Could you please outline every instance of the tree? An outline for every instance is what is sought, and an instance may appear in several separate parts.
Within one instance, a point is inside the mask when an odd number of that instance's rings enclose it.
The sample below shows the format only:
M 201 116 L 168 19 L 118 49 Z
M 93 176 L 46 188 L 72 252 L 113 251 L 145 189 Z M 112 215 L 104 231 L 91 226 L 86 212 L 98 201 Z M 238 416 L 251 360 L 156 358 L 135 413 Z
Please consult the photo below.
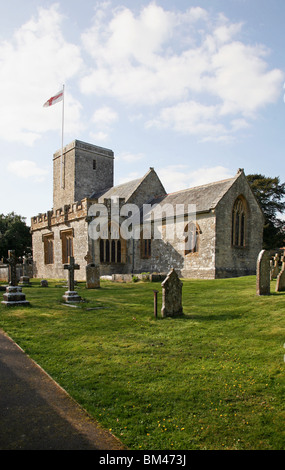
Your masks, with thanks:
M 31 253 L 32 249 L 32 241 L 29 227 L 25 224 L 25 218 L 12 212 L 6 215 L 0 213 L 0 257 L 7 258 L 8 254 L 8 250 L 14 250 L 17 257 L 21 257 L 25 254 Z
M 247 176 L 248 181 L 254 194 L 260 205 L 264 215 L 265 220 L 263 240 L 264 248 L 267 249 L 283 247 L 285 243 L 285 220 L 283 220 L 279 217 L 285 212 L 285 204 L 284 200 L 285 194 L 285 183 L 280 183 L 280 177 L 270 178 L 260 174 L 252 174 Z

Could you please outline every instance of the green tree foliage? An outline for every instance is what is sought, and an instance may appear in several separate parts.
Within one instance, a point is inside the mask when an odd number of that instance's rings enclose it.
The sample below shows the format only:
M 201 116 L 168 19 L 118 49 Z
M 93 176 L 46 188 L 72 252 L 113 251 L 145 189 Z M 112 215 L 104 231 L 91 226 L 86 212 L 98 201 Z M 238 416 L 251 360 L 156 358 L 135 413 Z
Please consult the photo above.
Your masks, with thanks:
M 285 212 L 285 204 L 284 200 L 285 194 L 285 183 L 280 183 L 280 177 L 270 178 L 260 174 L 252 174 L 247 176 L 250 185 L 263 211 L 265 218 L 264 232 L 263 241 L 265 249 L 277 248 L 285 245 L 285 220 L 283 220 L 279 217 Z
M 32 252 L 32 241 L 29 227 L 26 225 L 25 218 L 12 212 L 6 215 L 0 213 L 0 257 L 7 258 L 8 254 L 8 250 L 15 250 L 16 256 L 19 257 Z

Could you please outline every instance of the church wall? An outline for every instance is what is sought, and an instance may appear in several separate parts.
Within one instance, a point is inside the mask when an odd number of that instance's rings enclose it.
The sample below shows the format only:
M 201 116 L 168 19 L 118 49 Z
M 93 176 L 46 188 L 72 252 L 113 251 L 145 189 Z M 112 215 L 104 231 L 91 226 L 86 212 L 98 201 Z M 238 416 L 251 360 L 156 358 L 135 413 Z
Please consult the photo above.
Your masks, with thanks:
M 47 227 L 33 232 L 33 250 L 34 272 L 34 277 L 40 278 L 67 279 L 67 271 L 63 269 L 62 250 L 62 245 L 61 232 L 68 229 L 72 229 L 74 237 L 73 240 L 73 247 L 75 262 L 80 265 L 80 270 L 75 271 L 75 280 L 85 280 L 86 276 L 85 270 L 86 262 L 84 258 L 86 256 L 88 249 L 88 227 L 84 217 L 81 219 L 72 221 L 67 224 L 61 224 L 53 226 L 49 228 Z M 53 233 L 54 261 L 52 264 L 45 264 L 45 260 L 43 236 Z
M 150 171 L 146 177 L 141 183 L 127 202 L 131 204 L 135 204 L 139 207 L 141 207 L 157 197 L 164 195 L 166 193 L 164 188 L 158 177 L 152 167 Z
M 175 236 L 174 239 L 169 237 L 167 232 L 168 228 L 173 228 L 173 224 L 166 229 L 165 223 L 160 229 L 162 233 L 162 239 L 152 240 L 151 249 L 151 259 L 141 259 L 140 252 L 140 243 L 138 240 L 135 245 L 135 262 L 134 273 L 149 272 L 167 273 L 173 266 L 181 277 L 190 278 L 211 279 L 215 277 L 215 217 L 213 213 L 197 214 L 197 223 L 201 232 L 199 236 L 199 248 L 198 252 L 185 255 L 185 244 L 184 239 L 180 236 Z M 184 228 L 186 224 L 183 221 L 179 231 L 180 235 L 184 233 Z
M 263 226 L 263 216 L 258 204 L 250 189 L 243 171 L 240 176 L 235 182 L 219 203 L 216 209 L 217 222 L 216 231 L 216 237 L 217 241 L 216 248 L 216 277 L 219 278 L 243 276 L 256 274 L 256 264 L 258 255 L 262 248 Z M 246 247 L 236 247 L 232 246 L 232 212 L 235 201 L 241 195 L 246 199 L 248 208 L 246 228 Z

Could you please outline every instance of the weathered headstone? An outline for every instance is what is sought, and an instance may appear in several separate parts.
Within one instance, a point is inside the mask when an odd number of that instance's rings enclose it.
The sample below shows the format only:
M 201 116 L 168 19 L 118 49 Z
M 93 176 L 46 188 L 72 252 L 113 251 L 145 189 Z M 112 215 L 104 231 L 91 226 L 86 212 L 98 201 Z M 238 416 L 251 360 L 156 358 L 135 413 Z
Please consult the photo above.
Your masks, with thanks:
M 89 251 L 85 257 L 86 262 L 87 260 L 86 273 L 86 288 L 89 289 L 95 289 L 100 288 L 100 267 L 91 261 L 93 261 L 92 258 Z
M 20 277 L 19 285 L 30 286 L 30 279 L 28 275 L 28 259 L 25 255 L 23 258 L 23 276 Z
M 26 306 L 30 304 L 26 299 L 25 293 L 22 293 L 22 288 L 17 285 L 16 266 L 17 262 L 14 249 L 8 252 L 9 276 L 10 280 L 9 284 L 6 288 L 6 293 L 2 295 L 4 299 L 1 303 L 6 306 L 10 307 L 15 306 Z
M 75 282 L 74 279 L 74 271 L 80 269 L 79 265 L 75 263 L 74 257 L 69 257 L 69 264 L 64 264 L 64 269 L 68 269 L 68 291 L 66 291 L 63 297 L 63 299 L 67 302 L 77 302 L 81 301 L 81 297 L 78 294 L 74 289 Z
M 279 263 L 280 257 L 278 253 L 276 253 L 273 260 L 270 274 L 270 278 L 271 280 L 276 279 L 279 273 Z
M 161 313 L 163 317 L 183 315 L 182 298 L 182 288 L 183 284 L 180 280 L 175 270 L 172 268 L 168 274 L 165 280 L 161 283 L 162 289 L 162 306 Z
M 270 252 L 266 251 L 267 250 L 262 250 L 259 254 L 257 262 L 257 267 L 256 294 L 259 295 L 270 295 Z
M 285 256 L 283 255 L 281 259 L 282 259 L 282 265 L 281 270 L 277 278 L 276 288 L 276 292 L 278 292 L 285 291 Z
M 8 258 L 7 262 L 9 266 L 9 285 L 12 286 L 16 286 L 18 285 L 16 269 L 17 261 L 15 254 L 15 250 L 9 250 L 8 253 Z
M 48 281 L 46 280 L 42 280 L 40 281 L 41 287 L 48 287 Z

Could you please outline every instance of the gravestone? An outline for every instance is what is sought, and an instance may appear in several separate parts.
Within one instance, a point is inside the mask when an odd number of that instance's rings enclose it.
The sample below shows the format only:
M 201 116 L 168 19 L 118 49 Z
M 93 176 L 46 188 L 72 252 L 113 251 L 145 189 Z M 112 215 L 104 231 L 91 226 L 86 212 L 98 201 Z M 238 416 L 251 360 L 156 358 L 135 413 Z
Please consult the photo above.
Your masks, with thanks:
M 165 280 L 161 283 L 162 289 L 162 307 L 161 311 L 162 317 L 183 315 L 182 298 L 182 287 L 183 285 L 173 267 L 168 274 Z
M 278 253 L 276 253 L 273 260 L 271 269 L 270 278 L 271 280 L 276 279 L 279 273 L 279 261 L 280 257 Z
M 9 285 L 13 286 L 17 286 L 18 285 L 16 269 L 17 264 L 17 260 L 15 254 L 15 250 L 9 250 L 8 253 L 8 258 L 7 263 L 9 266 Z
M 89 251 L 85 257 L 86 262 L 87 260 L 86 273 L 86 288 L 89 289 L 95 289 L 100 288 L 100 267 L 94 263 L 92 262 L 92 258 Z
M 26 299 L 25 293 L 22 293 L 22 287 L 18 286 L 17 280 L 16 269 L 17 261 L 14 250 L 9 250 L 8 253 L 9 276 L 10 279 L 9 286 L 6 287 L 6 293 L 2 295 L 4 299 L 1 303 L 7 307 L 18 306 L 26 306 L 30 304 Z
M 259 254 L 257 262 L 257 267 L 256 294 L 259 295 L 270 295 L 270 252 L 266 251 L 267 250 L 262 250 Z
M 63 298 L 67 303 L 70 302 L 80 302 L 81 298 L 78 294 L 74 289 L 75 282 L 74 279 L 74 271 L 80 269 L 79 265 L 75 263 L 74 257 L 69 257 L 69 264 L 64 264 L 64 269 L 68 269 L 68 291 L 66 291 L 63 297 Z
M 30 279 L 28 273 L 28 259 L 25 255 L 23 258 L 23 276 L 20 277 L 19 285 L 30 286 Z
M 285 256 L 283 255 L 281 259 L 282 259 L 282 265 L 281 270 L 277 278 L 276 288 L 276 292 L 278 292 L 285 291 Z
M 40 281 L 41 287 L 48 287 L 48 281 L 46 280 L 42 280 Z

